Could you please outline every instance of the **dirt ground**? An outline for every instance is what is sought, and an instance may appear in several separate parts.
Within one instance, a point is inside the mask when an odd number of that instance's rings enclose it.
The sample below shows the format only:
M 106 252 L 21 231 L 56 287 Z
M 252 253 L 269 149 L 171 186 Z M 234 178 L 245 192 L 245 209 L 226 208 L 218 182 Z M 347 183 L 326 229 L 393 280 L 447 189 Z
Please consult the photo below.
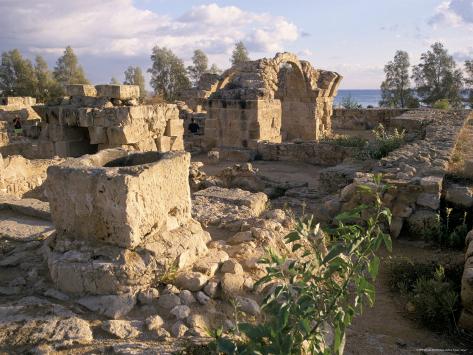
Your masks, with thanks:
M 366 308 L 363 314 L 355 319 L 348 332 L 346 350 L 346 355 L 379 354 L 420 354 L 425 353 L 432 354 L 473 353 L 473 349 L 466 349 L 456 344 L 454 340 L 447 338 L 446 334 L 437 334 L 418 324 L 413 320 L 407 318 L 403 303 L 397 294 L 390 291 L 388 282 L 389 273 L 385 263 L 388 253 L 383 251 L 383 262 L 380 268 L 380 273 L 376 282 L 376 301 L 373 308 Z M 441 260 L 464 257 L 462 252 L 445 252 L 431 247 L 422 242 L 402 240 L 394 240 L 392 256 L 402 256 L 419 261 Z M 453 348 L 457 351 L 447 351 Z

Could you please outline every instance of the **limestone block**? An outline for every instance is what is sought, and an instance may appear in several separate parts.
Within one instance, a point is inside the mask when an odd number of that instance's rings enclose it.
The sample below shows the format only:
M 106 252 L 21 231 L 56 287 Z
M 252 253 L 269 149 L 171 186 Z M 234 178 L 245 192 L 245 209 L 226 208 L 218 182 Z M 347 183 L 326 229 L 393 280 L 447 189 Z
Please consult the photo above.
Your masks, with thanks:
M 190 154 L 182 152 L 172 152 L 160 154 L 155 152 L 139 153 L 129 153 L 122 149 L 103 150 L 94 155 L 71 161 L 49 168 L 46 189 L 51 208 L 52 219 L 59 234 L 66 234 L 79 238 L 97 240 L 123 247 L 133 248 L 139 245 L 143 237 L 155 230 L 166 229 L 169 218 L 174 218 L 179 225 L 190 219 L 190 190 L 188 180 L 188 173 L 190 162 Z M 114 152 L 119 152 L 122 158 L 108 157 Z
M 440 193 L 442 188 L 442 186 L 443 178 L 438 176 L 429 176 L 425 177 L 420 180 L 420 184 L 423 188 L 424 191 L 430 193 Z
M 90 108 L 79 108 L 78 110 L 79 126 L 82 127 L 90 127 L 94 125 L 93 118 L 92 109 Z
M 107 144 L 108 142 L 107 133 L 106 128 L 102 127 L 88 127 L 89 135 L 91 144 Z
M 178 136 L 176 137 L 171 137 L 171 149 L 172 151 L 176 151 L 185 150 L 184 147 L 184 141 L 182 136 Z
M 183 120 L 177 119 L 171 119 L 173 120 L 168 120 L 167 123 L 165 131 L 165 135 L 167 136 L 174 137 L 181 136 L 185 133 L 184 132 Z
M 440 207 L 440 195 L 439 193 L 435 194 L 431 193 L 421 193 L 418 197 L 416 202 L 419 206 L 431 208 L 431 209 L 436 210 Z
M 473 206 L 473 188 L 456 184 L 453 184 L 446 189 L 446 195 L 445 197 L 446 201 L 453 203 L 453 204 L 469 208 Z
M 86 96 L 93 97 L 97 96 L 97 91 L 95 87 L 96 86 L 91 85 L 75 84 L 65 85 L 66 96 Z
M 150 137 L 149 137 L 142 140 L 135 144 L 133 144 L 133 147 L 137 150 L 142 152 L 151 151 L 157 151 L 157 148 L 156 143 L 154 139 Z
M 97 97 L 103 97 L 112 98 L 121 100 L 136 99 L 140 97 L 140 91 L 139 86 L 135 85 L 96 85 L 95 87 L 97 91 Z
M 172 138 L 167 136 L 161 136 L 156 139 L 156 144 L 158 152 L 167 152 L 171 150 L 172 140 Z
M 134 144 L 139 142 L 150 135 L 147 126 L 144 122 L 135 122 L 131 125 L 127 125 L 116 127 L 107 127 L 107 135 L 109 143 L 113 145 Z

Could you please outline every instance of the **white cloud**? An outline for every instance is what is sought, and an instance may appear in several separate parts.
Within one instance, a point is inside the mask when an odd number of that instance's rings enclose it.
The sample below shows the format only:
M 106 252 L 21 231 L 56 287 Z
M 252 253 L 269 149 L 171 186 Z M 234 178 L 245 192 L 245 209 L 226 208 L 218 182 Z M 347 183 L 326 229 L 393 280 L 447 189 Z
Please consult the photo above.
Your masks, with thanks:
M 1 0 L 0 7 L 2 18 L 0 25 L 0 50 L 5 50 L 15 47 L 37 53 L 61 53 L 66 45 L 70 45 L 81 55 L 110 56 L 149 56 L 153 45 L 166 46 L 188 59 L 194 49 L 199 48 L 218 58 L 223 54 L 228 55 L 236 41 L 243 40 L 250 51 L 261 53 L 275 52 L 282 49 L 286 43 L 296 40 L 299 36 L 299 30 L 295 25 L 282 17 L 245 11 L 235 6 L 220 6 L 216 4 L 201 5 L 192 8 L 181 16 L 176 18 L 135 7 L 132 0 L 76 0 L 72 1 L 56 0 Z
M 442 24 L 450 25 L 455 27 L 462 26 L 466 26 L 473 30 L 473 0 L 450 0 L 442 2 L 437 8 L 434 16 L 429 19 L 429 24 L 435 27 Z

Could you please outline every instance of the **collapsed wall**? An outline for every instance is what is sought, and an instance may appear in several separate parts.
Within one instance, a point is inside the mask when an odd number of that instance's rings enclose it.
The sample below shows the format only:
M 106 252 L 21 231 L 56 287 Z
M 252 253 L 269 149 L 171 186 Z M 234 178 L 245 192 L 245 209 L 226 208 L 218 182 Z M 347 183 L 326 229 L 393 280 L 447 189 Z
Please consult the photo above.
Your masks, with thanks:
M 205 132 L 204 145 L 207 150 L 214 148 L 238 148 L 255 150 L 259 141 L 279 142 L 297 139 L 310 140 L 317 140 L 330 132 L 333 99 L 336 94 L 341 78 L 340 74 L 313 68 L 309 62 L 300 60 L 292 53 L 279 53 L 272 59 L 266 58 L 237 64 L 222 74 L 214 92 L 208 98 L 208 116 L 205 122 Z
M 56 235 L 48 241 L 46 252 L 51 277 L 58 289 L 83 298 L 78 302 L 90 308 L 106 299 L 124 300 L 133 307 L 136 293 L 145 290 L 157 281 L 171 265 L 181 268 L 188 265 L 207 252 L 206 244 L 211 238 L 191 216 L 191 202 L 188 178 L 190 155 L 184 152 L 160 152 L 132 153 L 120 148 L 101 151 L 94 155 L 86 155 L 78 159 L 71 159 L 62 164 L 49 168 L 46 188 L 50 203 L 52 219 L 56 228 Z M 102 310 L 108 317 L 118 317 L 127 310 L 118 308 Z
M 166 152 L 172 150 L 183 150 L 183 126 L 176 106 L 171 104 L 139 105 L 138 100 L 140 94 L 138 86 L 126 85 L 68 85 L 66 89 L 67 97 L 57 102 L 42 106 L 34 106 L 42 118 L 38 147 L 39 156 L 46 158 L 54 156 L 67 157 L 76 157 L 115 147 L 122 147 L 130 150 Z

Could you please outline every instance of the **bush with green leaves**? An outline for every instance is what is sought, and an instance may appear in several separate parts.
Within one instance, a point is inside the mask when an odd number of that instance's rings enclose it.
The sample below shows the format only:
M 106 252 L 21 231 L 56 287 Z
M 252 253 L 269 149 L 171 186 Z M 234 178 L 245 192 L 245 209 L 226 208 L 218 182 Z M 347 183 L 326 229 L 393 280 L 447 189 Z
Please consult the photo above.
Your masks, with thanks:
M 339 354 L 343 352 L 346 330 L 356 315 L 360 313 L 366 304 L 373 305 L 375 298 L 374 281 L 378 273 L 380 260 L 376 253 L 383 244 L 391 251 L 391 239 L 384 231 L 383 225 L 391 223 L 391 212 L 382 206 L 381 199 L 383 188 L 380 175 L 376 175 L 373 186 L 360 186 L 361 191 L 373 195 L 371 205 L 361 205 L 353 211 L 343 213 L 337 217 L 338 225 L 334 230 L 326 231 L 331 238 L 328 252 L 324 249 L 325 234 L 321 232 L 313 217 L 303 217 L 297 223 L 294 230 L 286 236 L 286 242 L 299 257 L 286 257 L 270 251 L 267 257 L 261 261 L 266 267 L 267 274 L 257 282 L 257 285 L 266 286 L 270 289 L 262 304 L 263 320 L 258 323 L 238 323 L 234 333 L 224 333 L 221 328 L 212 333 L 216 340 L 209 346 L 213 352 L 229 354 Z
M 399 292 L 404 296 L 407 303 L 411 305 L 411 308 L 416 319 L 429 328 L 438 331 L 447 329 L 451 333 L 456 332 L 456 312 L 460 306 L 460 293 L 461 277 L 463 270 L 463 265 L 457 265 L 451 264 L 444 266 L 435 261 L 429 262 L 416 262 L 404 257 L 399 257 L 388 260 L 387 265 L 390 287 L 392 291 Z
M 348 147 L 361 148 L 365 147 L 367 143 L 367 140 L 359 137 L 353 136 L 343 135 L 339 135 L 334 137 L 324 139 L 323 142 L 327 143 L 344 147 Z
M 373 159 L 380 159 L 388 155 L 392 151 L 401 147 L 405 140 L 405 130 L 399 131 L 396 127 L 393 132 L 394 133 L 389 133 L 382 124 L 379 124 L 378 127 L 372 130 L 375 140 L 369 143 L 367 150 L 368 156 Z
M 350 94 L 342 99 L 340 104 L 342 108 L 347 109 L 361 109 L 362 107 L 362 105 L 358 103 L 355 99 L 354 100 Z
M 440 99 L 442 100 L 437 100 L 433 105 L 432 107 L 435 109 L 439 109 L 446 110 L 452 109 L 451 108 L 449 101 L 446 99 Z

